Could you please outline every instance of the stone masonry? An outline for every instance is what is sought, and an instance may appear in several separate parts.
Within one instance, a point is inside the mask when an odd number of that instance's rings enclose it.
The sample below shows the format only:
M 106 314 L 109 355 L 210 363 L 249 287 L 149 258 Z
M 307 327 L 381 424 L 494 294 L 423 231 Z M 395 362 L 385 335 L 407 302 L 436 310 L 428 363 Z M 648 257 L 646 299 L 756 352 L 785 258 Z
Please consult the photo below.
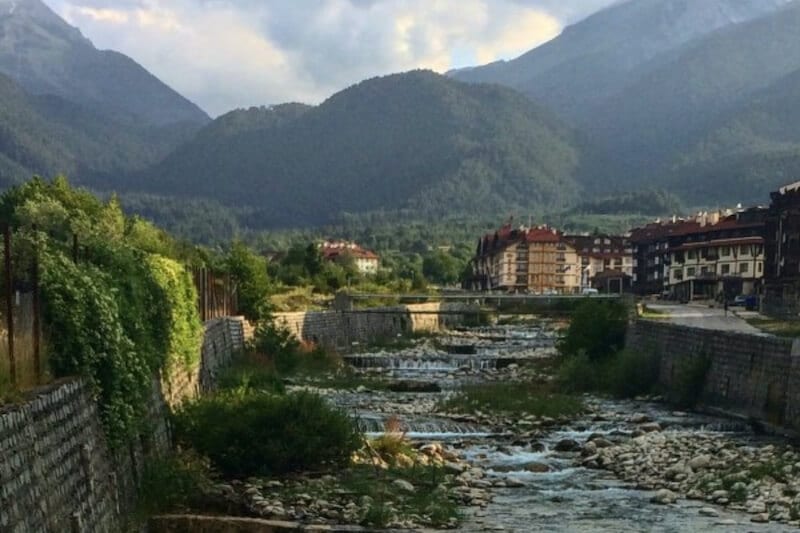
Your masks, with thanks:
M 718 408 L 796 432 L 800 430 L 800 342 L 790 339 L 688 327 L 652 321 L 640 320 L 631 325 L 626 343 L 628 349 L 657 353 L 660 357 L 660 383 L 668 388 L 674 385 L 680 369 L 693 359 L 707 357 L 710 364 L 701 398 L 703 405 Z
M 212 388 L 217 372 L 229 363 L 234 354 L 242 350 L 246 331 L 243 319 L 225 318 L 207 322 L 200 364 L 189 372 L 173 373 L 164 379 L 154 379 L 146 432 L 122 449 L 111 451 L 108 446 L 90 386 L 80 378 L 59 381 L 30 393 L 24 402 L 0 408 L 0 532 L 19 533 L 60 532 L 116 532 L 122 530 L 122 519 L 135 505 L 136 486 L 147 458 L 170 449 L 170 441 L 167 404 L 173 405 Z

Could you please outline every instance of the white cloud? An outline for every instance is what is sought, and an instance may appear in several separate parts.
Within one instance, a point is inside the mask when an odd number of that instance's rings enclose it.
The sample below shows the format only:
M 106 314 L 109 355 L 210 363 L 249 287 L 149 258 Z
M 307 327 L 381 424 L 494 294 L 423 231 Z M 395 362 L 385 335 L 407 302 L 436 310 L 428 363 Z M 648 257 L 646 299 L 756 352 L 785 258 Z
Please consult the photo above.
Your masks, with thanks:
M 46 0 L 60 14 L 77 27 L 99 47 L 118 50 L 132 57 L 168 84 L 215 115 L 236 107 L 294 101 L 317 103 L 334 92 L 368 77 L 417 68 L 429 68 L 440 71 L 474 62 L 483 63 L 502 58 L 511 58 L 553 37 L 578 13 L 586 14 L 612 0 L 171 0 Z

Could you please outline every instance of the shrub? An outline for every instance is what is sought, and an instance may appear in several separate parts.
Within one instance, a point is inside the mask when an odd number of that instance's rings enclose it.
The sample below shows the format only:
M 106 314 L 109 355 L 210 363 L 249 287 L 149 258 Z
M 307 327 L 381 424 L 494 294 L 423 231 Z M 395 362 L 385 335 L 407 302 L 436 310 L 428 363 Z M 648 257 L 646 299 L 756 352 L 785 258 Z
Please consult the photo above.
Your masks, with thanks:
M 235 390 L 246 393 L 251 392 L 264 392 L 283 393 L 285 389 L 283 381 L 277 374 L 271 362 L 257 354 L 249 354 L 239 360 L 232 366 L 224 370 L 218 378 L 218 385 L 221 390 Z
M 606 377 L 606 384 L 608 392 L 615 396 L 623 398 L 630 398 L 652 392 L 658 382 L 660 370 L 660 358 L 655 354 L 648 352 L 638 352 L 623 350 L 612 359 L 607 366 Z
M 171 511 L 184 510 L 198 505 L 202 502 L 205 491 L 212 486 L 210 470 L 206 461 L 194 454 L 188 453 L 181 453 L 148 460 L 145 464 L 139 488 L 138 506 L 144 514 L 149 515 Z
M 609 394 L 621 398 L 629 398 L 648 393 L 652 391 L 658 381 L 660 368 L 660 359 L 652 353 L 640 352 L 634 352 L 625 350 L 604 361 L 592 361 L 584 354 L 564 359 L 559 369 L 558 380 L 564 390 L 576 392 L 597 392 Z
M 623 303 L 616 301 L 608 301 L 593 299 L 587 299 L 575 309 L 566 333 L 558 347 L 561 354 L 567 356 L 574 356 L 584 353 L 592 361 L 600 361 L 611 357 L 624 347 L 628 316 L 628 310 Z
M 341 466 L 347 464 L 351 455 L 361 446 L 361 438 L 353 421 L 344 413 L 330 406 L 319 396 L 307 393 L 296 393 L 285 396 L 276 396 L 265 394 L 222 394 L 188 403 L 179 410 L 175 417 L 175 434 L 180 443 L 191 446 L 200 453 L 208 457 L 220 472 L 231 477 L 270 475 L 318 468 L 324 466 Z
M 706 377 L 711 365 L 711 360 L 707 356 L 703 355 L 702 356 L 682 359 L 678 364 L 676 368 L 670 400 L 674 403 L 683 408 L 690 408 L 696 406 L 702 394 L 703 389 L 705 385 Z
M 253 348 L 256 352 L 269 358 L 280 373 L 294 372 L 299 363 L 298 357 L 301 345 L 295 336 L 286 328 L 276 326 L 267 320 L 263 320 L 257 325 L 254 335 Z

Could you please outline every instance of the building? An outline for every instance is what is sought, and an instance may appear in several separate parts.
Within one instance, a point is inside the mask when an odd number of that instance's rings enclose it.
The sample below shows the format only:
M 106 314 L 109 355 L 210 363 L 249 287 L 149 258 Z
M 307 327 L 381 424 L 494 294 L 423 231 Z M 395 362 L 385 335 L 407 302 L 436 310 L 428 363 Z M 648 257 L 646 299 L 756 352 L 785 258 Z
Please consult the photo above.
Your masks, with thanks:
M 690 219 L 673 219 L 666 222 L 657 222 L 632 231 L 631 238 L 634 254 L 634 288 L 639 295 L 658 294 L 684 301 L 699 299 L 731 299 L 740 294 L 754 294 L 760 291 L 764 270 L 764 232 L 766 212 L 762 207 L 743 210 L 702 213 Z
M 558 231 L 544 226 L 531 228 L 521 227 L 516 229 L 507 224 L 492 234 L 487 234 L 479 241 L 473 262 L 473 278 L 469 288 L 476 290 L 499 290 L 508 292 L 542 294 L 576 294 L 580 288 L 580 260 L 574 247 L 569 244 Z
M 800 313 L 800 182 L 796 182 L 771 193 L 771 204 L 766 217 L 765 234 L 764 311 L 773 315 L 797 317 Z
M 595 288 L 603 292 L 621 293 L 630 290 L 633 277 L 633 250 L 628 236 L 615 236 L 603 234 L 566 235 L 565 240 L 576 249 L 581 261 L 581 288 Z
M 326 241 L 320 246 L 323 259 L 329 261 L 339 261 L 351 259 L 358 271 L 362 274 L 371 275 L 377 273 L 380 265 L 380 260 L 377 254 L 369 250 L 363 248 L 356 243 L 343 241 Z

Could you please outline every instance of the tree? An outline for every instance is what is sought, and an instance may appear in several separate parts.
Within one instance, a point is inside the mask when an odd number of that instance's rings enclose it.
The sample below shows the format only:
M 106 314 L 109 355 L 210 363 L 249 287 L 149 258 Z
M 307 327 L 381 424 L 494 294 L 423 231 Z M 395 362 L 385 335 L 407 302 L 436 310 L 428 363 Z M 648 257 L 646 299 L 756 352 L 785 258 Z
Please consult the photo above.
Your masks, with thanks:
M 269 310 L 269 302 L 268 297 L 271 291 L 272 285 L 268 276 L 266 260 L 256 254 L 242 242 L 236 241 L 232 246 L 226 258 L 226 266 L 233 279 L 237 283 L 240 312 L 250 320 L 258 320 L 266 317 Z

